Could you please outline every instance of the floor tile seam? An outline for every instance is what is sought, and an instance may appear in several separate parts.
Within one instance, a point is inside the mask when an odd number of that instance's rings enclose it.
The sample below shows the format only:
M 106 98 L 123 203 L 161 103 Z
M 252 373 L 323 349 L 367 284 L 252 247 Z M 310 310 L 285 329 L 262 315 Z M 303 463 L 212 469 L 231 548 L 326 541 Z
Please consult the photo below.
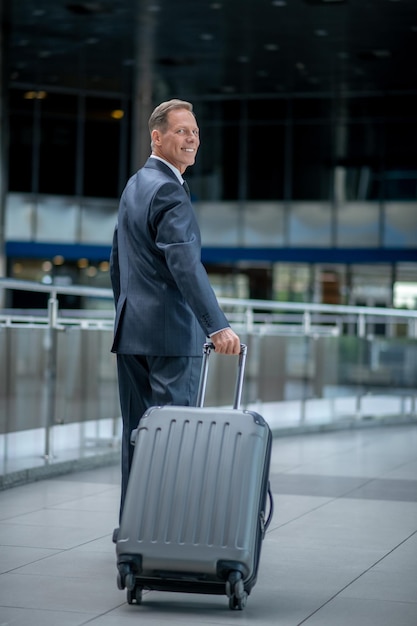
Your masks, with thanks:
M 77 509 L 61 509 L 47 508 L 45 509 L 40 509 L 26 513 L 18 514 L 4 520 L 0 520 L 0 526 L 9 526 L 13 525 L 20 528 L 24 527 L 27 528 L 51 528 L 58 527 L 64 529 L 68 529 L 81 528 L 88 529 L 91 527 L 78 524 L 74 524 L 74 519 L 72 524 L 68 524 L 54 523 L 52 520 L 48 522 L 43 520 L 39 522 L 33 521 L 23 521 L 21 518 L 39 513 L 50 512 L 60 513 L 62 514 L 71 512 L 75 515 L 80 515 L 81 512 L 90 515 L 97 515 L 101 518 L 100 514 L 111 515 L 108 511 L 97 511 L 97 509 L 86 510 L 84 509 L 81 511 Z
M 312 497 L 317 497 L 330 498 L 335 500 L 340 499 L 364 500 L 375 501 L 398 502 L 404 502 L 417 503 L 417 496 L 412 499 L 408 498 L 398 498 L 376 497 L 371 495 L 356 497 L 353 494 L 365 488 L 366 486 L 386 480 L 392 483 L 399 482 L 415 483 L 417 487 L 417 479 L 386 479 L 375 477 L 366 478 L 364 477 L 335 476 L 331 475 L 315 475 L 319 479 L 324 479 L 328 478 L 332 479 L 351 480 L 365 481 L 335 495 L 328 495 L 324 493 L 313 493 L 307 490 L 301 493 L 300 491 L 293 493 L 289 491 L 281 492 L 275 487 L 277 495 L 280 493 L 286 495 Z M 305 477 L 307 480 L 312 478 L 312 475 L 306 474 L 294 474 L 293 476 L 300 478 Z M 274 476 L 285 475 L 285 472 L 279 472 Z
M 296 496 L 311 497 L 324 498 L 328 501 L 322 504 L 322 506 L 329 504 L 329 502 L 338 501 L 336 500 L 348 498 L 348 494 L 354 491 L 363 487 L 374 479 L 363 479 L 366 481 L 358 486 L 346 490 L 336 495 L 330 495 L 314 493 L 291 493 L 285 492 L 285 495 Z M 279 498 L 279 492 L 276 492 L 276 497 Z M 321 507 L 315 507 L 310 511 L 315 510 Z
M 29 607 L 19 605 L 11 604 L 6 604 L 2 603 L 4 604 L 0 604 L 0 609 L 5 608 L 3 609 L 16 610 L 23 611 L 23 610 L 32 612 L 36 611 L 48 613 L 55 613 L 71 615 L 76 615 L 85 616 L 88 620 L 83 622 L 79 626 L 93 622 L 106 613 L 96 613 L 94 610 L 90 611 L 73 610 L 66 608 L 61 607 L 57 608 L 39 607 L 35 606 Z M 110 610 L 119 609 L 123 604 L 122 602 L 120 605 L 114 605 L 116 606 Z
M 124 601 L 119 604 L 117 604 L 114 606 L 105 611 L 98 613 L 95 615 L 86 619 L 88 620 L 83 622 L 78 626 L 87 626 L 88 624 L 95 623 L 95 622 L 103 617 L 110 615 L 113 611 L 121 609 L 126 603 L 125 601 Z M 144 590 L 143 595 L 150 592 L 148 592 Z M 85 613 L 80 613 L 83 614 Z M 90 614 L 85 614 L 88 615 Z
M 344 495 L 340 495 L 332 497 L 327 497 L 326 501 L 321 503 L 298 515 L 276 526 L 274 525 L 268 529 L 267 533 L 275 531 L 285 527 L 294 522 L 300 520 L 314 512 L 316 512 L 322 508 L 327 506 L 339 500 L 349 499 L 359 501 L 363 501 L 363 498 L 348 498 Z M 368 500 L 374 502 L 379 501 L 383 501 L 391 503 L 395 502 L 402 503 L 404 501 L 391 500 L 375 499 L 373 498 Z M 326 496 L 313 495 L 309 494 L 302 494 L 306 497 L 316 498 L 326 498 Z M 275 493 L 273 498 L 277 501 L 280 495 Z M 299 494 L 284 494 L 287 495 L 293 495 L 296 497 L 301 495 Z M 408 503 L 410 501 L 405 501 L 404 502 Z M 413 501 L 412 504 L 416 504 Z
M 380 501 L 384 501 L 392 503 L 395 502 L 407 502 L 416 503 L 417 499 L 412 500 L 406 499 L 396 499 L 380 497 L 373 497 L 369 496 L 355 497 L 353 494 L 362 490 L 373 483 L 377 484 L 384 480 L 378 477 L 371 477 L 361 484 L 345 492 L 339 496 L 344 499 L 359 500 Z M 384 479 L 386 480 L 395 481 L 397 480 L 403 482 L 404 479 Z M 417 480 L 414 479 L 409 482 L 417 484 Z
M 53 510 L 55 511 L 64 510 L 68 510 L 66 509 L 55 508 L 63 503 L 57 503 L 53 505 L 43 506 L 15 513 L 6 517 L 0 517 L 0 524 L 5 523 L 10 523 L 14 520 L 19 517 L 30 515 L 45 511 L 49 511 Z M 0 504 L 1 502 L 1 493 L 0 495 Z M 69 510 L 74 510 L 73 508 Z
M 381 557 L 346 584 L 329 598 L 329 599 L 324 602 L 297 625 L 297 626 L 301 626 L 307 622 L 310 618 L 316 614 L 323 608 L 339 596 L 355 583 L 358 581 L 391 554 L 399 547 L 403 544 L 414 535 L 417 533 L 415 530 L 410 536 L 401 541 L 398 545 L 391 549 L 384 555 Z M 407 602 L 405 604 L 411 604 L 413 603 Z
M 33 560 L 28 561 L 25 563 L 8 570 L 1 572 L 1 575 L 6 574 L 10 574 L 16 572 L 23 567 L 27 567 L 27 566 L 36 564 L 48 559 L 56 556 L 60 556 L 64 550 L 55 550 L 55 554 L 48 554 Z M 14 545 L 13 548 L 17 548 Z M 39 549 L 38 547 L 34 549 Z M 51 550 L 53 549 L 48 549 Z
M 362 477 L 361 479 L 365 480 L 364 481 L 360 486 L 357 486 L 346 492 L 347 493 L 349 493 L 355 491 L 359 488 L 362 488 L 367 485 L 371 484 L 371 483 L 382 479 L 376 476 L 371 476 L 373 477 Z
M 91 613 L 79 610 L 75 611 L 60 607 L 59 609 L 55 608 L 42 607 L 42 608 L 31 607 L 0 604 L 0 609 L 14 609 L 20 611 L 30 612 L 53 613 L 76 615 L 84 616 L 88 617 L 86 622 L 82 622 L 79 626 L 83 626 L 97 619 L 97 616 L 89 617 L 93 614 Z
M 16 571 L 7 572 L 1 575 L 2 576 L 6 575 L 12 577 L 23 577 L 26 579 L 34 578 L 38 580 L 40 579 L 45 580 L 51 579 L 56 580 L 60 582 L 67 580 L 76 581 L 87 581 L 91 580 L 91 575 L 87 575 L 87 574 L 83 576 L 79 575 L 69 575 L 67 574 L 58 576 L 56 573 L 44 573 L 40 572 L 32 573 L 19 572 L 18 570 L 14 570 Z M 19 569 L 26 567 L 25 565 L 21 565 Z
M 4 543 L 0 544 L 0 548 L 5 548 L 13 550 L 13 549 L 30 550 L 37 550 L 50 551 L 50 554 L 46 554 L 40 559 L 51 557 L 66 551 L 70 548 L 60 547 L 52 547 L 44 545 L 28 545 L 22 542 L 23 543 Z
M 322 508 L 326 506 L 330 503 L 338 499 L 338 498 L 331 497 L 326 500 L 326 502 L 322 502 L 316 506 L 288 520 L 282 523 L 277 526 L 269 527 L 269 528 L 266 534 L 280 529 L 291 524 L 296 521 L 300 520 L 309 515 L 313 512 L 315 512 Z M 310 496 L 313 497 L 317 497 L 323 499 L 323 496 Z M 291 495 L 290 493 L 285 495 Z M 298 494 L 294 494 L 297 496 Z M 275 499 L 275 493 L 274 496 Z

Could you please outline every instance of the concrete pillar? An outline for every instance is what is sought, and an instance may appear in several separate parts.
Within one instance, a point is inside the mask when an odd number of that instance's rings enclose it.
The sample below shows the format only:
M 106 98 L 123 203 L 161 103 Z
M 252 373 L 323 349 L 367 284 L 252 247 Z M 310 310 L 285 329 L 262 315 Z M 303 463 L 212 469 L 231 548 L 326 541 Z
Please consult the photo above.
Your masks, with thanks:
M 134 69 L 132 104 L 132 150 L 131 159 L 133 171 L 141 167 L 150 155 L 150 139 L 148 127 L 148 119 L 156 103 L 153 102 L 153 81 L 155 37 L 155 29 L 157 13 L 155 5 L 151 0 L 137 0 L 137 21 L 136 44 L 136 55 Z
M 8 180 L 8 151 L 9 139 L 8 116 L 8 64 L 7 60 L 8 56 L 9 9 L 10 5 L 8 0 L 0 1 L 0 276 L 4 277 L 6 273 L 5 238 L 5 214 Z M 0 307 L 4 307 L 4 295 L 3 290 L 0 290 Z

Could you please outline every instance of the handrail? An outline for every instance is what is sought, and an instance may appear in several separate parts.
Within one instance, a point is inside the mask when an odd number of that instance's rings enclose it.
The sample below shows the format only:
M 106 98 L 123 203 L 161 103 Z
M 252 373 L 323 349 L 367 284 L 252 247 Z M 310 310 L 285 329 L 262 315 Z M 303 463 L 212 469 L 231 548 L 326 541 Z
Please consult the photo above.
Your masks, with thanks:
M 71 285 L 73 286 L 54 284 L 47 284 L 31 281 L 8 278 L 0 278 L 0 288 L 2 287 L 6 289 L 16 289 L 24 291 L 31 291 L 50 294 L 54 297 L 59 294 L 68 295 L 91 296 L 99 298 L 112 298 L 112 290 L 109 288 L 90 287 L 81 285 Z
M 363 315 L 367 317 L 372 316 L 390 318 L 417 319 L 417 310 L 362 306 L 299 302 L 246 299 L 220 296 L 218 300 L 221 306 L 245 308 L 250 310 L 275 312 L 284 311 L 291 311 L 303 313 L 308 312 L 341 314 L 352 314 L 356 316 Z M 0 278 L 0 288 L 48 293 L 53 298 L 60 294 L 67 295 L 87 296 L 112 300 L 113 294 L 111 289 L 78 285 L 69 286 L 56 284 L 47 285 L 42 283 L 8 278 Z
M 226 315 L 241 337 L 250 340 L 254 355 L 252 363 L 256 363 L 260 346 L 265 345 L 262 337 L 283 336 L 285 341 L 278 340 L 275 345 L 284 346 L 296 336 L 296 352 L 308 343 L 298 342 L 298 338 L 310 340 L 311 345 L 323 348 L 328 336 L 336 337 L 357 335 L 358 342 L 346 342 L 348 348 L 357 347 L 357 367 L 354 371 L 357 388 L 357 400 L 359 408 L 362 400 L 362 388 L 365 388 L 362 355 L 369 350 L 374 363 L 380 358 L 387 342 L 373 343 L 374 332 L 379 332 L 382 326 L 385 337 L 400 337 L 400 342 L 393 348 L 402 350 L 404 337 L 407 341 L 403 354 L 414 354 L 417 331 L 417 311 L 358 306 L 242 299 L 219 296 L 218 300 Z M 42 411 L 45 439 L 43 448 L 46 461 L 52 457 L 52 428 L 56 421 L 56 401 L 60 388 L 57 394 L 57 351 L 59 340 L 70 341 L 73 328 L 80 330 L 103 331 L 107 333 L 106 342 L 110 342 L 114 321 L 113 293 L 111 289 L 77 285 L 44 284 L 30 281 L 7 278 L 0 278 L 0 290 L 22 290 L 47 294 L 47 303 L 43 308 L 31 310 L 27 309 L 0 308 L 0 330 L 6 339 L 2 345 L 13 345 L 9 339 L 19 327 L 36 328 L 43 334 L 42 349 L 43 362 Z M 105 299 L 109 301 L 109 308 L 98 307 L 73 309 L 60 308 L 58 296 L 62 294 L 80 296 L 93 299 Z M 323 386 L 321 353 L 317 352 L 318 377 L 316 381 L 319 387 Z M 300 417 L 300 424 L 305 418 L 306 400 L 303 395 Z M 408 386 L 405 391 L 411 395 L 411 410 L 415 415 L 415 392 L 409 392 Z M 297 369 L 295 375 L 307 377 L 303 371 Z M 255 379 L 257 369 L 253 366 L 251 374 Z M 325 342 L 314 342 L 324 336 Z M 362 339 L 370 340 L 368 347 Z M 307 370 L 307 363 L 303 361 L 302 366 Z M 337 338 L 332 345 L 338 347 Z M 409 371 L 414 376 L 412 367 Z M 356 413 L 361 414 L 358 407 Z

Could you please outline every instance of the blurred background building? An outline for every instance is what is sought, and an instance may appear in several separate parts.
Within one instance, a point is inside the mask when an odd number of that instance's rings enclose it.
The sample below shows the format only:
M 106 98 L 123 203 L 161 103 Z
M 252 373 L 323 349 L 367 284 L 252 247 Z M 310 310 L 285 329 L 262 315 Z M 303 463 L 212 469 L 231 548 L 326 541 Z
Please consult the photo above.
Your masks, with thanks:
M 195 165 L 186 172 L 202 231 L 204 261 L 218 295 L 291 301 L 416 308 L 417 296 L 417 8 L 415 0 L 104 0 L 2 0 L 1 10 L 0 113 L 1 135 L 0 170 L 0 275 L 48 283 L 109 286 L 108 261 L 119 196 L 128 177 L 146 160 L 150 151 L 147 121 L 153 106 L 174 97 L 193 101 L 203 140 Z M 13 291 L 8 306 L 33 308 L 44 303 L 44 294 Z M 65 307 L 79 306 L 78 298 L 66 296 Z

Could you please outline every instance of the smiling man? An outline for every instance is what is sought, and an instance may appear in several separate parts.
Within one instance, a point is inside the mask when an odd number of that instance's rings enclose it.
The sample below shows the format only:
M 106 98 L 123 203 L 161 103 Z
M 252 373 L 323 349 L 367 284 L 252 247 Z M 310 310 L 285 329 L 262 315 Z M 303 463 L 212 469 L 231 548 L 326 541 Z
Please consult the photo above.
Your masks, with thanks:
M 117 223 L 114 232 L 110 263 L 110 271 L 116 310 L 112 351 L 117 354 L 119 393 L 123 424 L 122 447 L 122 481 L 120 515 L 122 511 L 133 454 L 130 436 L 147 407 L 160 405 L 195 405 L 201 365 L 203 344 L 209 336 L 219 354 L 240 354 L 240 339 L 231 328 L 218 303 L 201 260 L 201 240 L 199 226 L 182 176 L 187 167 L 194 164 L 200 143 L 199 130 L 191 103 L 175 99 L 156 106 L 149 120 L 152 154 L 143 166 L 129 179 L 120 199 Z

